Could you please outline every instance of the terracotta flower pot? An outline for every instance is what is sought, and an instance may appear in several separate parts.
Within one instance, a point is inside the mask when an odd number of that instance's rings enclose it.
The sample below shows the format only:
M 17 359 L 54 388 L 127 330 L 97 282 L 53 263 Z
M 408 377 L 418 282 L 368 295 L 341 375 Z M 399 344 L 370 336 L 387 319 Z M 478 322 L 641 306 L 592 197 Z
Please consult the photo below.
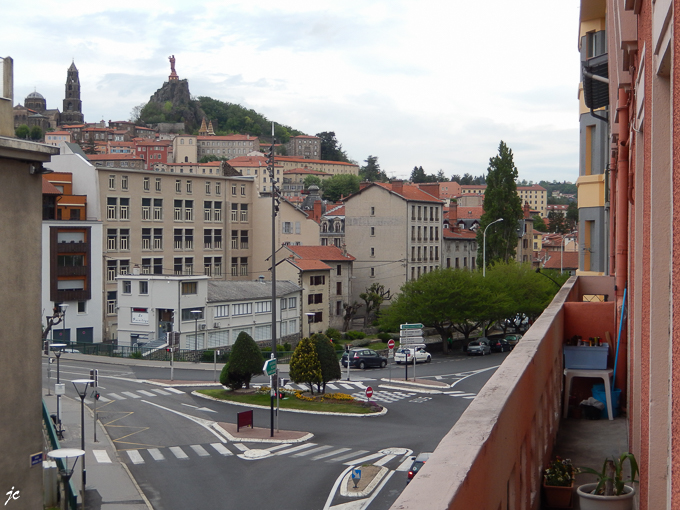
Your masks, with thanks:
M 581 485 L 577 490 L 581 510 L 632 510 L 633 506 L 633 500 L 635 492 L 634 488 L 626 485 L 624 487 L 624 493 L 619 496 L 607 496 L 591 494 L 597 485 L 596 483 Z
M 543 485 L 546 507 L 553 509 L 568 509 L 573 508 L 573 504 L 572 500 L 573 496 L 573 483 L 569 486 L 556 486 L 546 485 L 545 480 L 544 480 Z

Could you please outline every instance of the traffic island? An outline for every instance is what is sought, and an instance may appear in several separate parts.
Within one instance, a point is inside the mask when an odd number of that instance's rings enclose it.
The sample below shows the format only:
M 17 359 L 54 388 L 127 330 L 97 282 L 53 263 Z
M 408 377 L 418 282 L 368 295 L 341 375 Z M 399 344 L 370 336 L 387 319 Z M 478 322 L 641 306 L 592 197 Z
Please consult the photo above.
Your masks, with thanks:
M 355 498 L 361 497 L 365 497 L 371 494 L 371 493 L 389 471 L 386 467 L 367 464 L 359 467 L 355 467 L 349 471 L 343 479 L 341 485 L 340 496 Z M 359 476 L 357 480 L 357 471 L 359 471 Z

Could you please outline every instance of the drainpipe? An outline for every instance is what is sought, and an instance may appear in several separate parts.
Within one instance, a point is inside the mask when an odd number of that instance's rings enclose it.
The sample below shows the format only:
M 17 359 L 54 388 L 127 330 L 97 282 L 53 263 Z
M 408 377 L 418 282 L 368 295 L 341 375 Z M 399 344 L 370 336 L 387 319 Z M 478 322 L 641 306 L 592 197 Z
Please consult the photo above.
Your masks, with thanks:
M 628 227 L 628 201 L 629 167 L 628 153 L 629 131 L 628 114 L 629 110 L 628 99 L 628 94 L 623 88 L 619 88 L 618 111 L 619 133 L 618 145 L 616 209 L 616 250 L 615 257 L 616 279 L 616 291 L 618 299 L 622 299 L 623 293 L 627 285 Z
M 617 182 L 617 158 L 616 149 L 611 150 L 609 183 L 610 193 L 609 202 L 610 206 L 609 217 L 610 224 L 609 227 L 610 231 L 609 242 L 609 275 L 614 275 L 616 271 L 616 260 L 615 256 L 616 252 L 616 230 L 617 218 L 616 214 Z

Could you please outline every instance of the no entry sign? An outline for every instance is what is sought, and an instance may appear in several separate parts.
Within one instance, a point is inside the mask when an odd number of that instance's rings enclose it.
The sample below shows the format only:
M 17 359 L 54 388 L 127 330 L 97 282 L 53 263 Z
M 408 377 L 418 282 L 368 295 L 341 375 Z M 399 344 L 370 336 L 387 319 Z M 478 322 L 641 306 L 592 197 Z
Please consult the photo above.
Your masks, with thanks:
M 366 397 L 370 399 L 372 397 L 373 393 L 373 389 L 369 386 L 370 387 L 367 387 L 365 391 Z
M 394 340 L 392 339 L 390 339 L 387 344 L 389 349 L 393 349 L 395 344 Z

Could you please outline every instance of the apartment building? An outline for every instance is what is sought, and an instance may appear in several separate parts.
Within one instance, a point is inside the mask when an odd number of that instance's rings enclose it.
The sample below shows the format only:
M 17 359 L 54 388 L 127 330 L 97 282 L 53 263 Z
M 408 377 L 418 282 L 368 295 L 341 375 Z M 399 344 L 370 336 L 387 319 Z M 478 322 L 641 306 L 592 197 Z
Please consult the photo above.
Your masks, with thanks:
M 300 157 L 306 159 L 320 159 L 321 155 L 321 139 L 315 136 L 303 135 L 298 135 L 290 138 L 288 143 L 284 145 L 286 149 L 286 155 L 289 156 Z
M 271 186 L 269 174 L 267 168 L 267 162 L 266 157 L 256 155 L 242 156 L 231 158 L 226 164 L 237 172 L 244 176 L 248 176 L 253 178 L 255 183 L 257 192 L 271 192 Z M 274 165 L 274 172 L 278 183 L 282 181 L 282 175 L 284 170 L 277 160 Z
M 171 150 L 172 148 L 172 142 L 169 140 L 150 140 L 142 138 L 137 138 L 133 140 L 136 155 L 142 158 L 145 162 L 146 166 L 145 168 L 150 169 L 154 163 L 172 163 L 173 161 Z
M 195 137 L 196 141 L 193 145 L 198 149 L 197 158 L 200 160 L 203 156 L 212 155 L 229 159 L 240 156 L 244 156 L 254 151 L 259 151 L 260 147 L 259 138 L 249 135 L 234 134 L 234 135 L 219 136 L 213 135 L 201 136 Z
M 476 231 L 457 227 L 443 230 L 442 259 L 442 267 L 446 268 L 465 269 L 474 270 L 476 267 L 477 250 Z
M 359 166 L 355 164 L 336 161 L 329 161 L 317 159 L 307 159 L 296 156 L 281 156 L 277 155 L 275 159 L 277 164 L 280 164 L 284 170 L 293 170 L 299 168 L 304 168 L 321 172 L 333 175 L 347 174 L 358 175 L 359 171 Z
M 334 246 L 338 248 L 342 248 L 346 245 L 345 240 L 345 204 L 327 207 L 326 212 L 321 217 L 321 222 L 320 226 L 321 230 L 320 244 L 323 246 Z
M 333 176 L 332 175 L 324 172 L 303 168 L 290 169 L 283 172 L 283 183 L 280 187 L 283 195 L 287 197 L 296 197 L 301 196 L 304 189 L 304 181 L 309 176 L 315 176 L 322 180 Z
M 359 301 L 359 294 L 376 281 L 395 292 L 408 280 L 418 279 L 420 275 L 440 267 L 441 263 L 443 212 L 443 201 L 421 190 L 418 186 L 396 181 L 391 183 L 363 183 L 360 191 L 345 199 L 345 239 L 347 250 L 356 257 L 353 274 L 356 278 L 352 286 L 352 301 Z
M 530 186 L 517 186 L 517 193 L 520 197 L 522 201 L 522 205 L 528 203 L 532 211 L 534 211 L 543 218 L 547 217 L 547 190 L 541 186 L 537 185 Z M 460 190 L 461 194 L 467 194 L 484 195 L 487 185 L 461 185 Z

